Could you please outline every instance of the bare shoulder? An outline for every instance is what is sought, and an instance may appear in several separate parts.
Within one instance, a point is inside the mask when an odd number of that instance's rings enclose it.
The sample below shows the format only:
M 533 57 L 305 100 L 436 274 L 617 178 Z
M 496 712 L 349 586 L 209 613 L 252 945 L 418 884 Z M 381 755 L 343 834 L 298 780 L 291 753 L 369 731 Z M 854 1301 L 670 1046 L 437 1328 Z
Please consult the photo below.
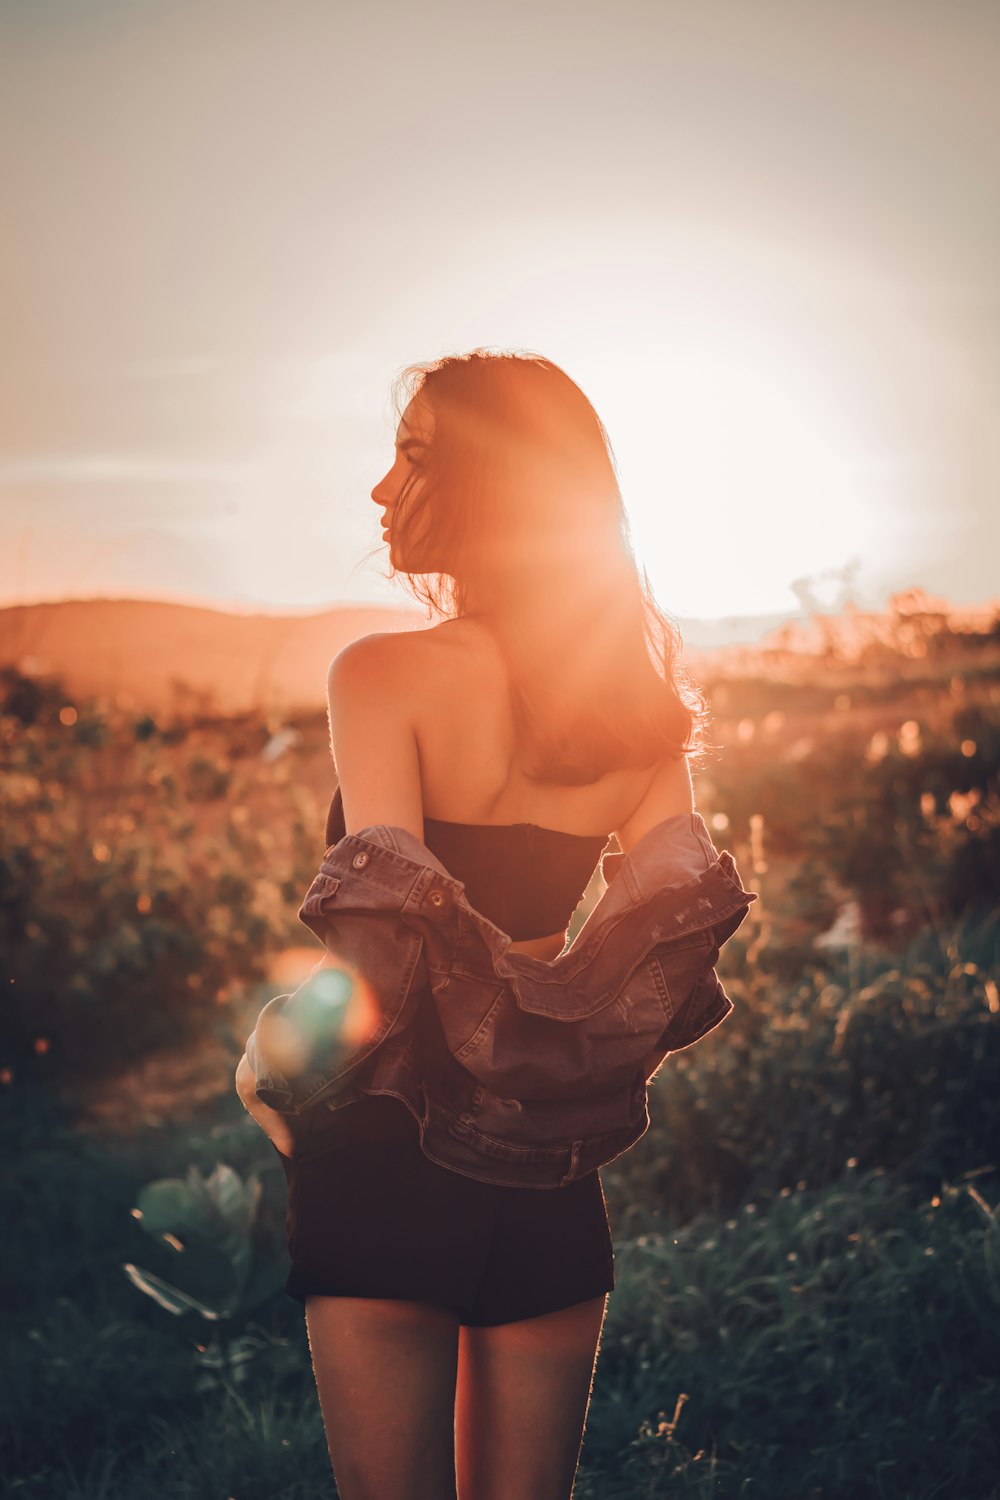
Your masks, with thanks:
M 408 721 L 421 712 L 428 699 L 436 699 L 472 677 L 463 678 L 463 668 L 482 668 L 484 651 L 488 649 L 488 633 L 465 629 L 465 620 L 456 620 L 417 630 L 372 633 L 350 642 L 337 653 L 328 666 L 327 691 L 331 707 L 338 698 L 349 708 L 376 696 L 394 703 Z
M 473 671 L 480 672 L 488 665 L 504 666 L 493 633 L 475 618 L 455 618 L 425 628 L 372 635 L 351 643 L 345 650 L 350 652 L 364 645 L 368 651 L 368 660 L 373 669 L 389 672 L 400 671 L 409 679 L 414 673 L 425 683 L 434 673 L 443 673 L 454 684 L 456 672 L 467 664 Z M 367 649 L 368 642 L 379 642 Z
M 375 686 L 396 677 L 416 660 L 421 649 L 411 638 L 425 632 L 376 632 L 355 639 L 342 648 L 328 664 L 328 681 L 346 683 L 357 679 Z
M 622 851 L 627 853 L 653 828 L 670 817 L 694 810 L 694 794 L 688 759 L 683 755 L 678 758 L 666 759 L 658 765 L 639 805 L 620 828 L 614 830 Z

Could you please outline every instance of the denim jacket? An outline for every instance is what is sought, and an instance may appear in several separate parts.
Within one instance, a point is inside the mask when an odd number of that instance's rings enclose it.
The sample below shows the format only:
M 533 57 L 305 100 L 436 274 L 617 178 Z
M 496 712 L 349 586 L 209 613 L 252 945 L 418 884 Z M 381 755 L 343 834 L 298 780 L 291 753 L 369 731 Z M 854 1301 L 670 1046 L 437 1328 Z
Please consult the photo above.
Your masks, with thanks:
M 326 945 L 327 953 L 295 993 L 276 996 L 264 1008 L 246 1048 L 260 1100 L 291 1118 L 295 1155 L 307 1154 L 328 1113 L 367 1095 L 389 1094 L 405 1102 L 418 1123 L 423 1154 L 447 1169 L 494 1184 L 548 1188 L 567 1185 L 626 1151 L 649 1127 L 646 1086 L 668 1054 L 691 1045 L 717 1026 L 734 1008 L 714 969 L 722 945 L 740 926 L 757 894 L 744 890 L 731 853 L 716 851 L 701 815 L 685 812 L 655 825 L 627 854 L 605 852 L 600 859 L 606 887 L 569 946 L 551 961 L 507 950 L 513 940 L 467 901 L 464 887 L 420 840 L 400 826 L 371 825 L 329 846 L 297 915 Z

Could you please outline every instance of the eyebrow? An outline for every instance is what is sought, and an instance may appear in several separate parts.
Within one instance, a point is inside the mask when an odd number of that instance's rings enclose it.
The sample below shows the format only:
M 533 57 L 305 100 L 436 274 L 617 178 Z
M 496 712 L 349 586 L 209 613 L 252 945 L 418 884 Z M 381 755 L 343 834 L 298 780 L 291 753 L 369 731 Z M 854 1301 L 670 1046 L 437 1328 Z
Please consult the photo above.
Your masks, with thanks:
M 425 447 L 429 445 L 423 440 L 412 438 L 402 440 L 396 446 L 402 451 L 414 447 Z

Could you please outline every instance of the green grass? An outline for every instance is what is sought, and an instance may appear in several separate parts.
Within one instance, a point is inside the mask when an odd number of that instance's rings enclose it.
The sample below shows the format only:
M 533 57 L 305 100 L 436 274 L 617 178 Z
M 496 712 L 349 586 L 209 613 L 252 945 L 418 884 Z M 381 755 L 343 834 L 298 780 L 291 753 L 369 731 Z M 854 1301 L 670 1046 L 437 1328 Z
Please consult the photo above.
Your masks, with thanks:
M 788 1190 L 769 1202 L 747 1204 L 735 1217 L 721 1222 L 703 1217 L 673 1231 L 643 1234 L 618 1246 L 619 1285 L 610 1305 L 602 1374 L 603 1400 L 596 1400 L 587 1436 L 588 1457 L 608 1474 L 593 1490 L 602 1497 L 663 1495 L 667 1476 L 670 1495 L 867 1496 L 983 1496 L 993 1493 L 1000 1442 L 987 1417 L 1000 1389 L 1000 1274 L 998 1217 L 971 1183 L 950 1185 L 929 1202 L 886 1175 L 873 1172 L 816 1192 Z
M 993 1493 L 1000 1446 L 989 1417 L 1000 1391 L 1000 1223 L 994 1205 L 1000 1184 L 990 1173 L 945 1184 L 930 1198 L 888 1172 L 847 1170 L 840 1182 L 818 1189 L 785 1189 L 720 1219 L 706 1213 L 672 1226 L 649 1214 L 646 1228 L 616 1239 L 617 1286 L 609 1305 L 578 1484 L 579 1500 L 656 1496 L 889 1497 L 985 1499 Z M 24 1163 L 4 1190 L 3 1219 L 21 1225 L 25 1261 L 17 1268 L 18 1297 L 6 1286 L 2 1466 L 19 1496 L 119 1500 L 148 1496 L 301 1500 L 332 1493 L 328 1462 L 299 1307 L 281 1295 L 228 1334 L 238 1350 L 229 1370 L 210 1358 L 213 1331 L 195 1318 L 174 1318 L 137 1293 L 121 1272 L 122 1261 L 151 1254 L 129 1210 L 142 1177 L 206 1155 L 205 1140 L 178 1132 L 155 1150 L 150 1142 L 127 1153 L 64 1142 Z M 231 1147 L 244 1127 L 223 1130 Z M 240 1338 L 253 1356 L 238 1362 Z
M 1000 1032 L 998 868 L 1000 687 L 994 674 L 952 668 L 879 696 L 857 685 L 858 719 L 842 710 L 833 734 L 823 692 L 763 683 L 716 683 L 720 737 L 733 743 L 697 789 L 705 817 L 730 819 L 718 845 L 731 848 L 759 901 L 724 952 L 719 971 L 736 1007 L 728 1022 L 696 1047 L 668 1059 L 650 1090 L 650 1130 L 602 1175 L 615 1238 L 617 1286 L 609 1304 L 575 1496 L 588 1500 L 989 1500 L 1000 1495 Z M 114 1070 L 186 1035 L 236 1057 L 264 998 L 266 960 L 287 943 L 308 941 L 294 923 L 295 902 L 323 849 L 309 766 L 247 762 L 247 727 L 107 723 L 84 705 L 72 733 L 58 723 L 59 691 L 16 713 L 17 683 L 0 720 L 0 786 L 20 816 L 0 864 L 5 1025 L 0 1044 L 0 1127 L 7 1145 L 0 1208 L 0 1470 L 17 1500 L 309 1500 L 334 1494 L 300 1306 L 280 1292 L 250 1296 L 284 1267 L 285 1180 L 273 1152 L 228 1091 L 176 1124 L 86 1133 L 72 1125 L 83 1083 L 112 1089 Z M 232 1313 L 218 1321 L 168 1312 L 128 1280 L 126 1263 Z M 863 941 L 841 949 L 814 946 L 846 895 L 863 907 Z M 132 1215 L 139 1199 L 188 1215 L 183 1252 Z M 178 1186 L 142 1194 L 150 1182 L 208 1180 L 220 1162 L 229 1167 L 195 1212 Z M 919 754 L 896 746 L 893 722 L 921 723 Z M 744 833 L 751 813 L 764 817 L 761 868 Z M 890 747 L 865 759 L 877 711 Z
M 832 1007 L 809 1005 L 810 1027 L 782 1024 L 805 1003 L 801 990 L 772 1005 L 768 1025 L 724 1028 L 653 1084 L 650 1128 L 640 1145 L 603 1172 L 615 1236 L 617 1285 L 609 1305 L 577 1488 L 581 1500 L 643 1500 L 664 1495 L 830 1500 L 845 1496 L 985 1499 L 994 1493 L 1000 1447 L 991 1417 L 1000 1394 L 1000 1187 L 991 1106 L 1000 1093 L 998 1027 L 983 974 L 968 956 L 987 940 L 980 925 L 956 934 L 950 947 L 915 952 Z M 2 1468 L 23 1497 L 306 1497 L 332 1492 L 300 1308 L 282 1294 L 220 1326 L 171 1315 L 138 1293 L 120 1269 L 132 1261 L 168 1278 L 177 1253 L 146 1235 L 130 1212 L 144 1183 L 227 1162 L 244 1179 L 257 1172 L 263 1189 L 252 1233 L 256 1253 L 282 1261 L 283 1175 L 259 1133 L 228 1098 L 200 1123 L 100 1142 L 73 1132 L 53 1113 L 16 1115 L 16 1096 L 8 1095 L 8 1130 L 24 1147 L 3 1180 L 0 1215 L 18 1231 L 5 1239 Z M 837 1101 L 852 1094 L 838 1070 L 849 1028 L 839 1019 L 850 1004 L 871 1025 L 858 1031 L 860 1067 L 878 1070 L 877 1105 L 853 1125 L 858 1153 L 890 1164 L 833 1156 L 827 1141 Z M 913 1065 L 929 1030 L 940 1049 L 937 1071 Z M 817 1181 L 780 1182 L 805 1159 L 817 1166 Z M 707 1207 L 691 1208 L 692 1152 Z M 953 1029 L 974 1039 L 967 1053 L 949 1050 Z M 885 992 L 897 997 L 887 1019 L 871 999 Z M 899 1005 L 900 988 L 918 981 L 917 1003 Z M 961 1171 L 934 1176 L 940 1161 L 965 1158 Z M 742 1169 L 733 1183 L 734 1130 L 742 1142 Z M 812 1079 L 788 1105 L 790 1078 Z M 904 1121 L 895 1133 L 884 1126 L 898 1108 Z

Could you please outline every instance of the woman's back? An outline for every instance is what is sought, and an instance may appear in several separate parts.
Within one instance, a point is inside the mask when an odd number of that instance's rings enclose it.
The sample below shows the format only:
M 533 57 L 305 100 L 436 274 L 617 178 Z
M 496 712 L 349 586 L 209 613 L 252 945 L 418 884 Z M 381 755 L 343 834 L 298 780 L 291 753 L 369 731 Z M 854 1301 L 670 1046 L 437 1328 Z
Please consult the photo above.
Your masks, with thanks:
M 470 902 L 515 938 L 514 949 L 541 958 L 553 958 L 563 946 L 566 926 L 586 887 L 612 831 L 627 849 L 654 823 L 694 806 L 686 761 L 611 773 L 587 786 L 538 785 L 520 773 L 505 660 L 489 627 L 478 618 L 462 618 L 398 636 L 398 650 L 410 654 L 411 680 L 420 683 L 414 712 L 424 810 L 424 841 L 456 878 L 465 881 Z M 344 831 L 339 797 L 335 797 L 327 827 L 327 843 L 335 842 Z

